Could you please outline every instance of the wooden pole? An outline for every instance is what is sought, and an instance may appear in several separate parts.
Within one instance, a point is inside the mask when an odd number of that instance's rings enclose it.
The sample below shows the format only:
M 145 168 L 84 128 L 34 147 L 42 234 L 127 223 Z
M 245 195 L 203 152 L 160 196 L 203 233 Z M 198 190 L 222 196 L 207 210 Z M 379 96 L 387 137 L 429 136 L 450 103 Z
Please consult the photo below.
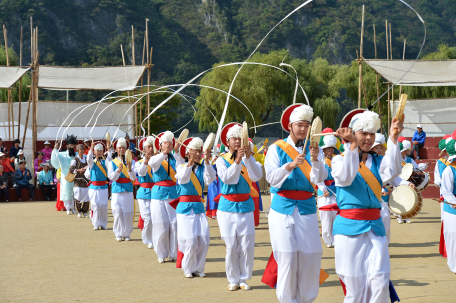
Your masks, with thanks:
M 361 92 L 362 86 L 362 63 L 360 59 L 358 57 L 359 71 L 359 82 L 358 101 L 358 108 L 361 108 L 361 98 L 362 90 Z M 360 50 L 360 56 L 362 59 L 363 55 L 363 42 L 364 22 L 364 17 L 365 7 L 363 4 L 362 11 L 362 18 L 361 31 Z
M 390 50 L 390 57 L 391 61 L 393 59 L 392 52 L 392 42 L 391 27 L 391 23 L 389 23 L 389 28 Z M 395 106 L 394 102 L 395 98 L 394 93 L 394 85 L 391 90 L 392 100 L 392 108 L 393 114 L 395 111 Z
M 134 28 L 132 24 L 132 26 L 132 65 L 135 66 L 135 43 Z M 137 138 L 138 131 L 137 114 L 137 104 L 135 104 L 133 109 L 134 113 L 134 115 L 135 131 L 134 137 Z M 137 146 L 140 146 L 137 144 L 139 144 L 137 140 L 136 141 Z M 134 95 L 134 92 L 133 93 Z
M 30 21 L 31 37 L 31 60 L 30 62 L 32 65 L 33 61 L 34 53 L 33 46 L 34 42 L 33 44 L 33 17 L 30 17 Z
M 389 60 L 389 50 L 388 35 L 388 23 L 386 19 L 386 44 L 387 56 L 387 60 Z
M 121 48 L 121 52 L 123 61 L 123 65 L 125 68 L 125 61 L 123 49 L 122 43 L 120 46 Z
M 406 39 L 404 39 L 404 43 L 403 54 L 403 60 L 405 60 L 405 55 L 406 43 Z M 400 91 L 399 96 L 403 95 L 402 94 L 402 84 L 400 87 Z
M 29 117 L 30 110 L 32 97 L 32 89 L 30 89 L 28 104 L 28 107 L 26 117 L 26 122 L 25 124 L 23 137 L 22 144 L 22 148 L 24 148 L 24 144 L 26 136 L 27 128 Z
M 388 122 L 388 131 L 389 133 L 390 125 L 390 119 L 391 115 L 390 110 L 390 93 L 389 88 L 390 90 L 390 85 L 388 82 L 388 100 L 387 98 L 388 106 L 388 114 L 387 118 Z M 386 19 L 386 44 L 387 56 L 387 60 L 389 60 L 389 51 L 388 34 L 388 23 Z
M 377 60 L 377 52 L 376 35 L 375 24 L 373 24 L 374 38 L 375 60 L 376 58 Z M 376 76 L 377 92 L 377 99 L 379 99 L 380 95 L 379 88 L 379 77 L 378 72 L 376 72 Z M 381 107 L 380 100 L 378 100 L 378 110 L 380 120 L 381 122 Z M 381 126 L 380 130 L 383 135 L 383 129 Z
M 12 113 L 11 91 L 9 87 L 7 91 L 8 112 L 8 140 L 11 141 L 11 140 L 14 136 L 14 125 L 13 128 L 13 137 L 11 137 L 11 118 L 15 118 L 11 117 Z M 3 25 L 3 31 L 5 44 L 6 60 L 7 66 L 9 66 L 9 57 L 8 50 L 7 35 L 7 31 L 5 25 Z
M 19 105 L 18 124 L 18 134 L 17 138 L 20 139 L 21 117 L 21 110 L 22 92 L 22 76 L 19 81 L 19 93 L 18 97 L 19 101 Z M 23 42 L 23 28 L 21 25 L 20 47 L 20 67 L 22 67 L 22 60 Z
M 151 61 L 149 59 L 149 54 L 148 52 L 149 48 L 149 43 L 148 28 L 148 23 L 149 19 L 146 18 L 146 42 L 147 58 L 147 62 L 149 65 Z
M 142 106 L 143 100 L 143 98 L 142 97 L 139 103 L 140 110 L 139 113 L 139 119 L 140 123 L 138 126 L 139 130 L 139 134 L 141 130 L 142 118 L 142 112 L 143 104 Z M 145 62 L 145 52 L 146 40 L 146 36 L 144 36 L 143 49 L 142 62 L 142 66 L 144 66 Z M 143 72 L 143 75 L 141 77 L 141 95 L 143 92 L 144 74 Z

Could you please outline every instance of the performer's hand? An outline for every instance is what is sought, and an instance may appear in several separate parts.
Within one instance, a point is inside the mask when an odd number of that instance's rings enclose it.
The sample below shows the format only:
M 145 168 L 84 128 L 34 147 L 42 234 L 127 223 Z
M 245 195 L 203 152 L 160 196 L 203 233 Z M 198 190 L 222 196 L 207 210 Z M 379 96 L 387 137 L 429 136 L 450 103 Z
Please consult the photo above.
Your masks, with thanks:
M 245 148 L 245 154 L 247 159 L 249 159 L 251 155 L 252 151 L 251 152 L 250 144 L 246 147 Z
M 111 144 L 111 142 L 110 141 L 106 141 L 107 150 L 110 150 Z
M 236 163 L 239 164 L 241 163 L 243 156 L 244 158 L 245 152 L 245 147 L 241 147 L 237 152 L 237 156 L 235 160 Z
M 351 143 L 350 150 L 352 151 L 358 148 L 358 141 L 352 130 L 348 128 L 340 128 L 336 131 L 337 135 L 337 136 L 341 137 L 345 142 L 349 142 Z
M 409 183 L 408 186 L 414 189 L 416 189 L 416 187 L 413 183 Z
M 55 146 L 54 144 L 54 149 L 57 149 L 55 150 L 59 149 L 59 144 L 60 146 L 59 141 L 56 141 Z
M 144 163 L 147 165 L 149 161 L 152 156 L 151 154 L 147 153 L 144 155 Z
M 293 169 L 304 163 L 305 159 L 304 155 L 303 154 L 299 154 L 293 161 L 286 166 L 286 169 L 291 172 Z
M 453 208 L 456 209 L 456 205 L 454 204 L 450 206 Z
M 128 163 L 127 166 L 129 172 L 133 171 L 132 170 L 131 167 L 131 163 Z
M 91 146 L 91 151 L 94 152 L 95 142 L 92 141 Z
M 209 159 L 211 154 L 211 150 L 209 149 L 205 152 L 204 159 L 205 164 L 209 164 Z
M 327 198 L 326 197 L 330 196 L 330 193 L 329 192 L 325 190 L 323 194 L 323 197 Z
M 382 196 L 387 196 L 388 194 L 388 192 L 382 191 Z
M 123 162 L 121 162 L 118 168 L 119 168 L 120 171 L 124 170 L 123 169 Z
M 402 121 L 399 121 L 394 117 L 391 123 L 390 132 L 390 138 L 394 144 L 398 145 L 397 141 L 400 134 L 404 128 L 403 123 L 404 125 L 405 116 L 404 114 Z
M 318 162 L 319 147 L 315 147 L 309 146 L 310 156 Z
M 166 141 L 162 143 L 162 150 L 164 154 L 170 154 L 173 149 L 172 142 L 168 141 Z
M 176 140 L 176 144 L 174 148 L 174 150 L 176 153 L 179 152 L 179 151 L 181 144 L 182 143 L 178 143 L 180 142 Z

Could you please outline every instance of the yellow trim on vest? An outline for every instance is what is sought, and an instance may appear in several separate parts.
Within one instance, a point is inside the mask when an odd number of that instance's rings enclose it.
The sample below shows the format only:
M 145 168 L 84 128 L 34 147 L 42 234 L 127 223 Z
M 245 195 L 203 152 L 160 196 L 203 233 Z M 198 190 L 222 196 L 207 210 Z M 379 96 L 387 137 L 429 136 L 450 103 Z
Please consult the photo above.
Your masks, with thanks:
M 168 162 L 166 160 L 162 160 L 164 161 L 161 164 L 162 166 L 174 182 L 177 182 L 176 175 L 175 177 L 176 173 L 174 169 L 173 169 L 171 165 L 169 165 L 170 171 L 169 173 L 168 170 Z
M 122 163 L 123 165 L 122 173 L 126 176 L 126 178 L 130 179 L 129 173 L 128 172 L 127 167 L 126 165 Z M 120 166 L 121 162 L 118 158 L 114 158 L 116 159 L 112 160 L 117 166 L 118 167 Z M 130 181 L 131 183 L 131 180 Z
M 153 180 L 153 178 L 151 168 L 148 164 L 147 167 L 147 172 L 151 179 Z M 144 161 L 144 159 L 142 159 L 138 162 L 143 163 Z
M 259 194 L 252 184 L 253 183 L 249 176 L 246 166 L 241 163 L 242 165 L 242 170 L 241 177 L 243 177 L 247 182 L 250 188 L 250 196 L 253 197 L 258 197 L 259 195 Z M 221 156 L 223 157 L 223 158 L 233 166 L 234 160 L 230 159 L 231 155 L 229 152 Z
M 105 177 L 107 177 L 107 173 L 106 171 L 101 164 L 102 163 L 100 163 L 95 159 L 94 163 L 95 163 L 102 173 L 103 173 Z

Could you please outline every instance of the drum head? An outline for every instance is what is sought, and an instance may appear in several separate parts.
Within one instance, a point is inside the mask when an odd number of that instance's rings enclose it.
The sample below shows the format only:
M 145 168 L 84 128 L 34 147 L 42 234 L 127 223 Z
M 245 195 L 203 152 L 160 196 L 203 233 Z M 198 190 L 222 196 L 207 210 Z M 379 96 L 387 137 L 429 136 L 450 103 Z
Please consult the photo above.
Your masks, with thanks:
M 393 212 L 399 215 L 405 215 L 414 210 L 418 202 L 418 198 L 417 193 L 414 189 L 406 185 L 402 185 L 395 188 L 392 192 L 389 201 L 389 206 Z
M 414 171 L 414 168 L 412 164 L 408 163 L 402 167 L 402 171 L 400 175 L 398 176 L 402 179 L 407 181 L 412 175 Z

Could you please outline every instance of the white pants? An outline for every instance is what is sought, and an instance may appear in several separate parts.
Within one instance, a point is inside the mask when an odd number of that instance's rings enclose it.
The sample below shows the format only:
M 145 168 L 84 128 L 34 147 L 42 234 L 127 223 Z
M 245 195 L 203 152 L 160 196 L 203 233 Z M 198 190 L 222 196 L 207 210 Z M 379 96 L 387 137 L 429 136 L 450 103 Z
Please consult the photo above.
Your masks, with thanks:
M 389 206 L 383 201 L 381 201 L 382 206 L 381 211 L 381 216 L 385 229 L 387 241 L 388 245 L 390 242 L 390 237 L 391 221 L 391 217 L 390 212 L 387 206 Z
M 64 203 L 65 208 L 67 211 L 70 210 L 74 210 L 74 201 L 72 198 L 71 200 L 67 200 L 63 201 Z
M 113 231 L 116 237 L 117 238 L 126 237 L 130 237 L 133 230 L 134 208 L 133 192 L 123 192 L 121 193 L 112 193 L 111 202 L 111 206 L 114 219 L 113 227 Z
M 107 227 L 108 218 L 107 214 L 108 200 L 108 189 L 103 189 L 97 190 L 93 189 L 89 189 L 88 193 L 91 203 L 91 209 L 92 211 L 91 218 L 94 228 L 103 227 Z
M 333 229 L 333 223 L 337 215 L 337 211 L 319 211 L 320 218 L 322 231 L 322 238 L 326 244 L 334 244 Z M 322 197 L 317 200 L 318 207 L 320 207 L 336 203 L 336 196 L 330 196 L 328 197 Z
M 321 266 L 322 247 L 320 237 L 317 214 L 305 215 L 300 215 L 296 206 L 292 215 L 287 215 L 281 214 L 271 209 L 268 218 L 269 230 L 274 257 L 278 265 L 278 275 L 276 293 L 278 300 L 282 303 L 298 303 L 313 302 L 317 297 L 319 290 L 319 277 Z
M 144 223 L 144 227 L 143 227 L 141 236 L 142 236 L 143 243 L 147 245 L 149 244 L 153 244 L 152 235 L 152 223 L 151 218 L 150 199 L 146 200 L 142 199 L 137 199 L 140 210 L 141 218 L 143 219 Z
M 238 285 L 247 280 L 251 279 L 252 275 L 254 261 L 255 227 L 254 216 L 253 212 L 245 213 L 236 213 L 217 210 L 217 219 L 219 226 L 222 240 L 225 242 L 226 248 L 226 255 L 225 259 L 226 263 L 226 273 L 229 282 Z
M 89 193 L 88 195 L 89 188 L 87 187 L 74 187 L 73 190 L 74 199 L 75 199 L 81 202 L 87 202 L 90 200 L 89 197 Z
M 346 286 L 346 292 L 344 303 L 386 303 L 390 302 L 389 286 L 390 272 L 390 262 L 387 239 L 376 235 L 371 229 L 370 231 L 355 236 L 335 235 L 335 257 L 336 273 Z
M 443 212 L 444 222 L 444 237 L 447 254 L 447 259 L 448 259 L 447 263 L 449 268 L 452 272 L 456 273 L 456 215 L 451 214 L 447 212 Z
M 159 200 L 151 199 L 150 207 L 151 209 L 151 215 L 153 227 L 153 241 L 154 249 L 159 259 L 164 259 L 168 257 L 175 260 L 177 257 L 177 227 L 176 212 L 174 208 L 169 205 L 169 203 L 172 199 Z
M 206 257 L 208 252 L 210 237 L 209 227 L 205 213 L 195 214 L 192 209 L 190 214 L 176 214 L 177 222 L 178 247 L 180 252 L 184 253 L 184 257 L 182 261 L 182 268 L 185 274 L 190 274 L 196 272 L 204 273 Z

